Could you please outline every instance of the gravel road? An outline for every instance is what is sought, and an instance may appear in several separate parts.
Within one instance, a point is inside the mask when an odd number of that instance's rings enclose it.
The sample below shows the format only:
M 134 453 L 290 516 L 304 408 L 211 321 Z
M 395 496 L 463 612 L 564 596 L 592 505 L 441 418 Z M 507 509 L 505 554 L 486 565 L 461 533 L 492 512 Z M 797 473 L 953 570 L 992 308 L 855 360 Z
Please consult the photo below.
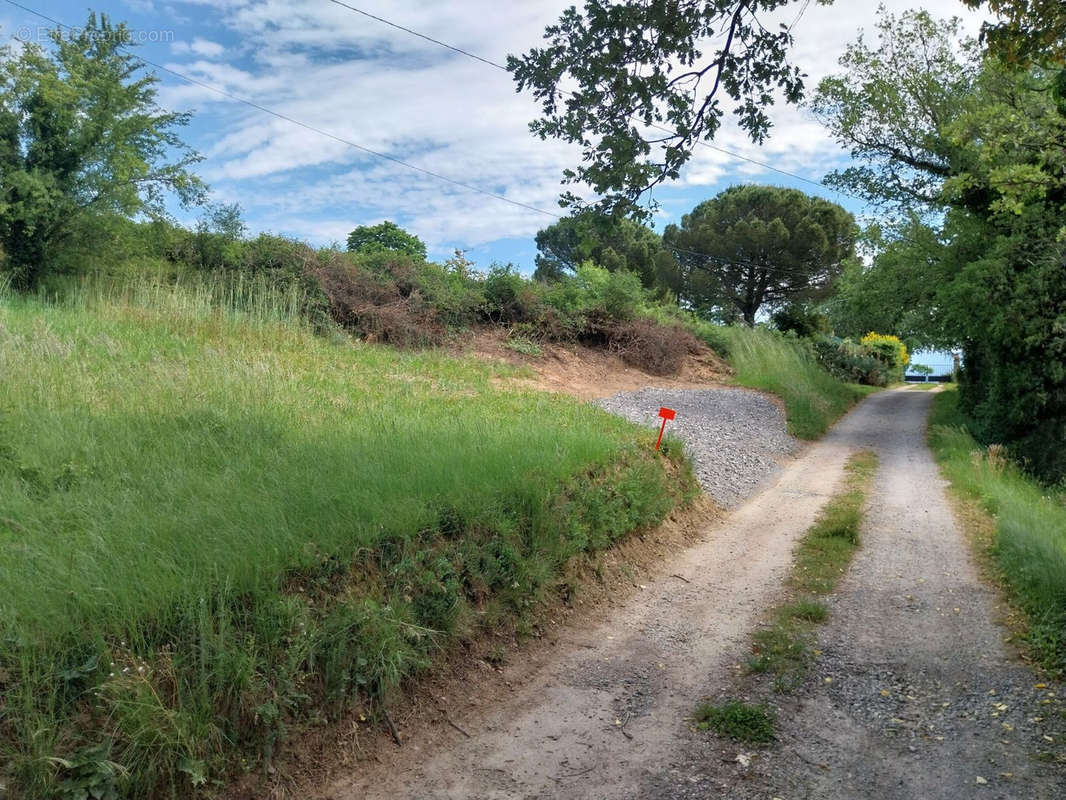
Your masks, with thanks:
M 686 721 L 713 676 L 730 675 L 764 609 L 772 604 L 790 567 L 794 542 L 811 524 L 840 481 L 846 459 L 869 421 L 861 405 L 829 433 L 779 470 L 750 500 L 738 506 L 691 548 L 663 560 L 662 569 L 603 622 L 559 629 L 550 657 L 530 674 L 522 663 L 508 663 L 501 676 L 513 690 L 504 699 L 488 698 L 475 680 L 450 692 L 446 702 L 451 721 L 465 732 L 442 730 L 432 742 L 413 741 L 403 748 L 379 752 L 381 759 L 339 779 L 317 796 L 331 800 L 446 800 L 522 798 L 639 798 L 645 780 L 676 760 L 682 746 L 693 739 Z M 704 401 L 724 393 L 738 405 L 757 404 L 773 418 L 779 413 L 770 401 L 754 393 L 730 389 L 647 393 L 644 403 L 674 407 L 680 420 L 693 417 Z M 774 470 L 777 463 L 765 455 L 761 474 Z M 751 422 L 753 436 L 762 436 L 767 424 Z
M 869 422 L 854 444 L 877 451 L 880 466 L 866 506 L 859 551 L 835 594 L 829 598 L 830 616 L 819 637 L 821 654 L 807 684 L 794 695 L 774 694 L 771 687 L 727 681 L 709 694 L 752 693 L 778 707 L 781 724 L 779 748 L 758 751 L 709 736 L 694 739 L 690 750 L 644 787 L 641 797 L 676 800 L 721 796 L 736 800 L 816 798 L 820 800 L 1060 800 L 1066 797 L 1066 716 L 1062 686 L 1028 668 L 1004 641 L 1008 632 L 994 621 L 1005 611 L 995 592 L 982 583 L 945 491 L 946 485 L 925 443 L 924 424 L 933 395 L 929 392 L 889 391 L 871 397 L 862 408 Z M 751 756 L 751 767 L 706 768 L 733 760 L 739 751 Z
M 662 424 L 657 412 L 664 406 L 677 411 L 676 419 L 667 423 L 667 432 L 677 435 L 683 442 L 703 489 L 724 507 L 733 507 L 752 494 L 756 487 L 777 470 L 782 458 L 795 452 L 800 444 L 787 433 L 785 415 L 777 403 L 760 393 L 738 388 L 682 389 L 645 388 L 638 391 L 624 392 L 596 401 L 599 406 L 639 424 L 646 424 L 657 429 Z
M 501 698 L 471 680 L 441 699 L 451 717 L 434 739 L 383 752 L 314 796 L 331 800 L 438 800 L 548 798 L 571 800 L 808 799 L 957 800 L 1058 800 L 1066 796 L 1063 685 L 1035 675 L 1010 653 L 995 620 L 997 598 L 981 584 L 922 433 L 932 394 L 901 389 L 873 395 L 790 462 L 690 548 L 664 560 L 662 570 L 601 622 L 560 628 L 547 658 L 528 671 L 523 663 L 506 664 L 500 675 L 509 692 Z M 747 694 L 740 665 L 750 651 L 752 631 L 781 597 L 782 584 L 792 565 L 792 548 L 839 486 L 849 454 L 867 447 L 877 450 L 880 462 L 857 557 L 834 597 L 810 684 L 795 695 L 762 697 L 780 708 L 780 742 L 762 751 L 691 730 L 690 716 L 699 698 Z M 723 390 L 635 393 L 623 401 L 645 414 L 665 404 L 716 434 L 726 412 L 703 412 Z M 750 394 L 727 390 L 726 408 L 758 402 Z M 710 438 L 707 448 L 736 446 L 736 440 Z

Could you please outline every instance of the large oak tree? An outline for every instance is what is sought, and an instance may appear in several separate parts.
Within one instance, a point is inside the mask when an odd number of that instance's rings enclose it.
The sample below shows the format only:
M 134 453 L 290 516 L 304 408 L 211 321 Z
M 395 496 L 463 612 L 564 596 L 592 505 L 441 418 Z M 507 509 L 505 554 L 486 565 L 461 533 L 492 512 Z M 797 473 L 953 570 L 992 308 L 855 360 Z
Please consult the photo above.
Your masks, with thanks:
M 586 0 L 582 11 L 572 6 L 544 32 L 545 44 L 507 61 L 520 90 L 530 89 L 541 104 L 542 116 L 530 125 L 536 135 L 576 144 L 582 149 L 581 163 L 564 173 L 564 183 L 586 185 L 601 197 L 600 210 L 644 214 L 637 202 L 656 185 L 678 176 L 697 142 L 713 139 L 729 106 L 739 125 L 756 142 L 763 142 L 772 124 L 766 110 L 778 98 L 795 103 L 803 97 L 803 75 L 787 58 L 793 42 L 790 27 L 770 20 L 795 7 L 801 14 L 808 0 Z M 562 204 L 581 208 L 586 203 L 578 193 L 566 192 Z

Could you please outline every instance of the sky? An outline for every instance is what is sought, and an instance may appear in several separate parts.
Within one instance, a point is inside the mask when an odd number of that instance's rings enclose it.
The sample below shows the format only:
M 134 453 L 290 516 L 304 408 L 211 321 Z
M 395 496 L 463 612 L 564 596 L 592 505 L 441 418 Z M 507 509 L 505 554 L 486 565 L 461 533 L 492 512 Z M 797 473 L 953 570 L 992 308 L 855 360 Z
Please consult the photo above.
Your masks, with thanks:
M 90 7 L 127 23 L 140 43 L 135 51 L 146 59 L 348 141 L 546 212 L 542 214 L 458 187 L 375 156 L 161 72 L 158 102 L 167 109 L 195 113 L 183 137 L 206 158 L 197 169 L 210 185 L 215 202 L 240 203 L 249 229 L 299 237 L 319 246 L 344 241 L 352 228 L 391 219 L 425 240 L 431 258 L 444 259 L 460 248 L 481 268 L 508 261 L 527 273 L 534 267 L 536 231 L 555 221 L 562 170 L 579 162 L 577 149 L 563 143 L 538 139 L 527 131 L 539 108 L 531 95 L 516 93 L 511 75 L 325 0 L 103 0 Z M 543 32 L 573 0 L 391 0 L 345 0 L 350 5 L 499 63 L 540 43 Z M 727 121 L 715 137 L 714 144 L 815 181 L 849 162 L 845 153 L 805 109 L 779 104 L 772 109 L 773 129 L 763 146 L 754 145 Z M 699 146 L 679 180 L 655 191 L 661 209 L 653 224 L 659 230 L 702 201 L 735 184 L 756 182 L 793 187 L 834 200 L 858 215 L 865 211 L 857 201 Z M 863 28 L 874 38 L 878 2 L 838 0 L 830 7 L 811 2 L 794 29 L 793 61 L 807 74 L 810 89 L 824 76 L 839 70 L 836 61 Z M 0 39 L 44 37 L 49 23 L 0 0 Z M 85 0 L 18 0 L 21 4 L 70 26 L 85 23 Z M 926 0 L 920 5 L 937 17 L 961 16 L 966 30 L 976 33 L 982 18 L 955 0 Z M 883 0 L 893 13 L 917 6 L 916 0 Z M 180 222 L 193 223 L 198 212 L 171 209 Z M 797 2 L 781 18 L 791 23 L 800 7 Z

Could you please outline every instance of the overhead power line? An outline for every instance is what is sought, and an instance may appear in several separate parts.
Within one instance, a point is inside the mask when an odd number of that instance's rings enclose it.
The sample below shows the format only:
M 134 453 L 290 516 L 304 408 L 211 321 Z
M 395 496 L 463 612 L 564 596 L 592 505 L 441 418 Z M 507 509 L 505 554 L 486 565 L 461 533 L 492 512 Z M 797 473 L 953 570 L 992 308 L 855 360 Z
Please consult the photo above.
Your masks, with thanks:
M 503 65 L 461 48 L 457 47 L 371 13 L 339 0 L 327 0 L 330 2 L 356 13 L 434 44 L 506 72 L 507 68 Z
M 453 52 L 457 53 L 509 74 L 507 67 L 500 63 L 464 49 L 449 44 L 445 42 L 354 6 L 341 0 L 326 0 L 329 2 Z M 819 187 L 831 192 L 865 202 L 865 199 L 829 186 L 822 182 L 779 168 L 767 163 L 703 140 L 697 140 L 696 144 L 805 183 Z M 790 32 L 801 19 L 810 1 L 806 0 L 789 28 Z M 665 126 L 657 124 L 649 124 L 650 128 L 676 136 L 677 132 Z
M 455 180 L 436 172 L 417 166 L 398 158 L 371 149 L 215 86 L 206 83 L 147 59 L 131 51 L 124 45 L 118 45 L 128 51 L 143 63 L 185 81 L 287 122 L 376 157 L 389 161 L 455 186 L 486 196 L 556 219 L 561 219 L 562 215 L 527 204 L 464 182 Z M 757 264 L 753 262 L 742 262 L 676 247 L 669 247 L 675 252 L 695 256 L 705 260 L 742 268 L 756 268 L 779 274 L 795 275 L 795 269 L 773 264 Z M 74 30 L 71 26 L 13 0 L 3 0 L 11 5 L 50 23 L 61 29 Z M 416 33 L 415 35 L 466 55 L 470 54 Z M 402 30 L 409 30 L 385 21 L 386 23 Z M 706 264 L 693 266 L 700 269 L 707 269 Z M 348 8 L 347 4 L 337 3 Z
M 277 111 L 218 87 L 212 85 L 142 57 L 136 53 L 132 53 L 142 62 L 191 84 L 225 97 L 269 115 L 318 134 L 359 151 L 396 164 L 466 190 L 490 197 L 533 212 L 559 219 L 560 215 L 507 197 L 499 194 L 418 166 L 397 157 L 377 151 Z M 12 0 L 4 0 L 9 4 L 61 28 L 72 30 L 72 27 Z M 124 45 L 119 45 L 124 49 L 129 49 Z

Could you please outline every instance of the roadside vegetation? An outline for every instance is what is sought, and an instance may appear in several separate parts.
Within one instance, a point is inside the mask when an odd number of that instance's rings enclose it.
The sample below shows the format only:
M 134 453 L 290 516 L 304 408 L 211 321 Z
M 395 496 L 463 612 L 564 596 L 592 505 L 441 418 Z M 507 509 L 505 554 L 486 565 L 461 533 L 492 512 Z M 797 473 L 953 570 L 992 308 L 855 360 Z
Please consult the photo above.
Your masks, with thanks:
M 498 390 L 491 381 L 511 368 L 453 359 L 431 351 L 406 352 L 318 335 L 298 313 L 299 295 L 232 295 L 229 309 L 212 292 L 150 286 L 140 295 L 86 292 L 58 304 L 9 294 L 0 299 L 0 366 L 6 387 L 0 417 L 0 666 L 0 748 L 7 784 L 27 798 L 187 795 L 237 769 L 262 770 L 301 727 L 357 709 L 379 715 L 393 690 L 451 644 L 493 625 L 535 624 L 539 598 L 550 592 L 569 562 L 657 522 L 697 490 L 678 447 L 656 456 L 642 431 L 619 419 L 561 396 Z
M 770 392 L 781 397 L 785 405 L 789 431 L 799 438 L 814 439 L 823 434 L 833 422 L 855 403 L 879 387 L 845 382 L 835 377 L 826 370 L 808 343 L 767 330 L 732 327 L 722 331 L 728 342 L 729 359 L 736 372 L 735 379 L 739 385 Z
M 818 518 L 796 546 L 793 569 L 788 578 L 789 594 L 787 601 L 769 610 L 769 623 L 755 632 L 752 639 L 752 651 L 747 663 L 747 675 L 765 675 L 773 678 L 772 689 L 777 692 L 792 691 L 804 682 L 817 652 L 814 648 L 816 627 L 827 620 L 830 610 L 820 599 L 835 589 L 859 546 L 865 498 L 877 467 L 877 456 L 871 451 L 862 451 L 851 456 L 846 465 L 844 483 L 840 491 L 828 501 Z M 698 706 L 694 717 L 698 731 L 711 730 L 734 739 L 755 744 L 768 744 L 774 740 L 775 718 L 767 705 L 753 705 L 732 699 L 716 704 L 706 700 Z
M 877 465 L 876 456 L 870 451 L 862 451 L 849 458 L 843 489 L 829 500 L 816 522 L 805 534 L 796 547 L 793 571 L 789 574 L 790 599 L 770 612 L 770 624 L 754 633 L 753 653 L 748 662 L 749 673 L 765 673 L 773 676 L 775 690 L 787 691 L 797 687 L 805 679 L 810 662 L 814 628 L 827 619 L 828 609 L 819 598 L 833 592 L 858 548 L 865 496 Z
M 946 391 L 935 396 L 929 424 L 929 441 L 944 474 L 963 495 L 976 503 L 996 532 L 989 552 L 1005 584 L 1026 614 L 1028 622 L 1026 639 L 1043 665 L 1059 674 L 1066 672 L 1066 490 L 1062 487 L 1050 488 L 1041 484 L 1008 459 L 1004 447 L 997 445 L 981 446 L 969 432 L 970 420 L 960 411 L 957 391 Z
M 770 744 L 776 740 L 776 717 L 772 709 L 762 704 L 754 705 L 732 700 L 718 705 L 707 703 L 699 704 L 694 717 L 697 729 L 703 731 L 711 730 L 736 741 L 753 744 Z
M 126 46 L 128 29 L 91 14 L 84 28 L 0 51 L 0 366 L 0 547 L 0 784 L 26 798 L 184 797 L 215 790 L 237 772 L 266 770 L 299 731 L 357 710 L 385 721 L 390 698 L 442 650 L 498 626 L 527 629 L 572 562 L 656 523 L 697 491 L 693 476 L 674 440 L 656 455 L 637 427 L 564 397 L 499 389 L 513 368 L 449 358 L 444 349 L 478 326 L 504 329 L 511 349 L 535 359 L 550 342 L 600 347 L 652 375 L 672 375 L 709 347 L 733 364 L 737 383 L 781 395 L 793 434 L 813 439 L 868 390 L 891 381 L 906 351 L 876 337 L 836 339 L 817 310 L 854 259 L 859 229 L 842 206 L 789 189 L 762 185 L 730 189 L 702 203 L 663 237 L 633 219 L 583 212 L 539 232 L 538 274 L 531 280 L 509 265 L 476 266 L 462 254 L 434 263 L 421 239 L 391 222 L 355 226 L 342 249 L 247 229 L 239 205 L 211 205 L 209 189 L 193 170 L 202 158 L 181 141 L 191 116 L 158 108 L 158 80 Z M 202 210 L 192 229 L 173 223 L 167 199 Z M 819 610 L 801 599 L 788 618 L 812 624 Z

